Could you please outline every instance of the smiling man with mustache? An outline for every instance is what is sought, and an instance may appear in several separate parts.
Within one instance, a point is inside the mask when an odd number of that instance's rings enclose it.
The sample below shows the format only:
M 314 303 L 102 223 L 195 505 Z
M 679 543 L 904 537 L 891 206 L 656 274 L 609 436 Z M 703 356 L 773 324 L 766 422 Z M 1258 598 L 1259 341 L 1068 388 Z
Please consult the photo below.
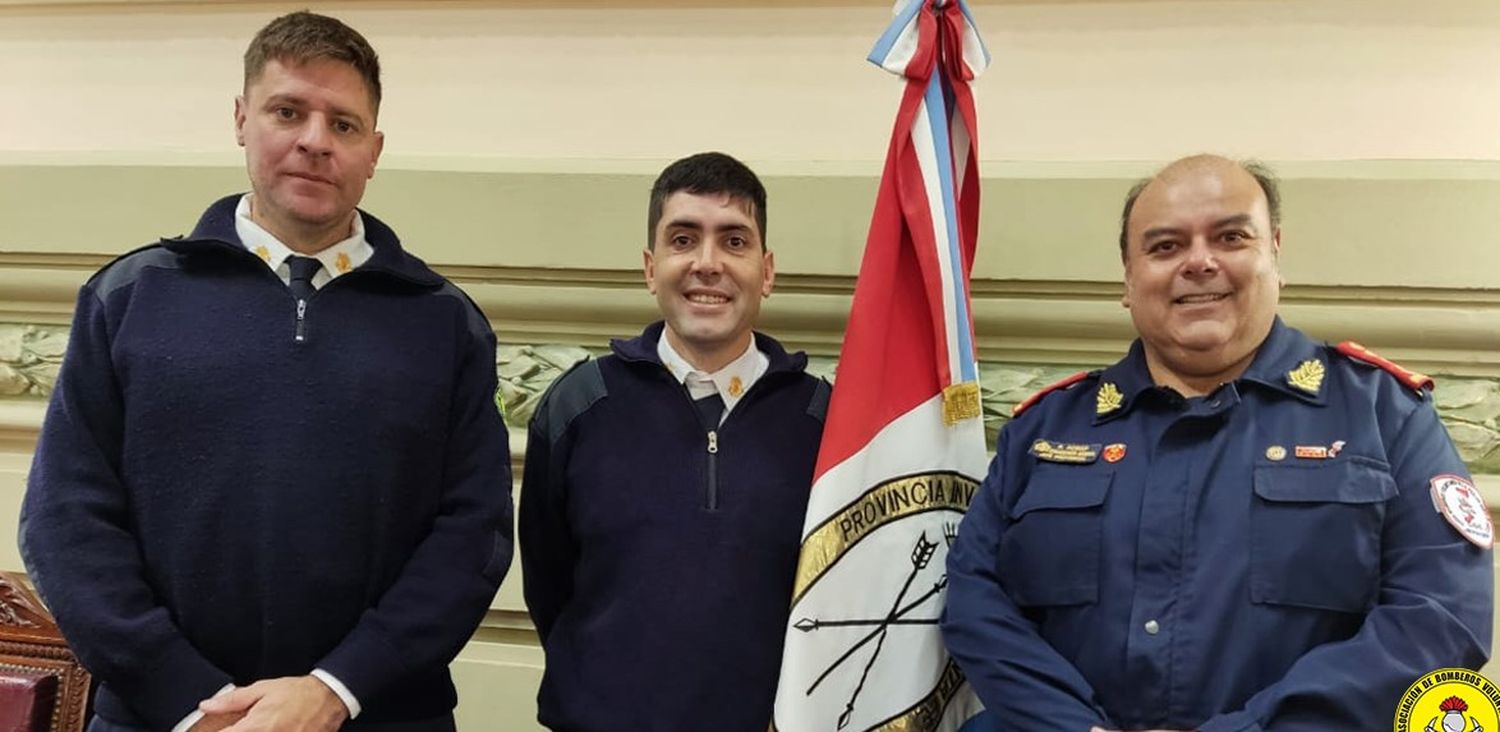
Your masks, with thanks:
M 526 602 L 547 655 L 539 697 L 539 722 L 559 732 L 764 731 L 769 725 L 806 504 L 829 392 L 827 383 L 805 372 L 806 356 L 753 329 L 763 299 L 772 292 L 775 262 L 766 245 L 766 192 L 753 171 L 727 154 L 703 153 L 674 162 L 661 172 L 649 195 L 644 276 L 664 318 L 635 338 L 615 340 L 608 355 L 573 367 L 548 390 L 529 425 L 519 532 Z
M 1312 732 L 1383 729 L 1390 724 L 1402 692 L 1422 675 L 1441 667 L 1479 668 L 1489 656 L 1492 612 L 1492 528 L 1482 502 L 1430 401 L 1431 382 L 1350 343 L 1334 346 L 1314 341 L 1279 320 L 1281 232 L 1278 186 L 1264 167 L 1198 155 L 1174 163 L 1130 191 L 1122 218 L 1120 252 L 1125 272 L 1124 298 L 1139 336 L 1126 358 L 1101 371 L 1076 374 L 1021 404 L 1001 433 L 994 461 L 950 552 L 945 642 L 982 699 L 1007 729 L 1060 731 L 1161 730 Z
M 1208 158 L 1190 158 L 1166 169 L 1134 199 L 1123 234 L 1121 252 L 1125 270 L 1125 293 L 1122 300 L 1140 336 L 1146 361 L 1154 381 L 1187 396 L 1202 396 L 1243 373 L 1273 326 L 1282 280 L 1279 269 L 1281 238 L 1279 209 L 1273 217 L 1268 197 L 1251 172 Z

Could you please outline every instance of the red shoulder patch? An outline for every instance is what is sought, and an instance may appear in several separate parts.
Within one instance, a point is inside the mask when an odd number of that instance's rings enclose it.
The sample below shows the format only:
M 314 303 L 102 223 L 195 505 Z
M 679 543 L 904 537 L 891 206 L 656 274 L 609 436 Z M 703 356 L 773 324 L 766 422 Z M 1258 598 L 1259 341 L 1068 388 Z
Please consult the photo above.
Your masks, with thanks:
M 1352 341 L 1344 341 L 1335 347 L 1338 352 L 1353 359 L 1373 365 L 1389 373 L 1406 386 L 1418 392 L 1435 388 L 1434 380 L 1423 374 L 1408 370 L 1378 355 L 1356 342 Z
M 1066 388 L 1081 381 L 1089 376 L 1090 371 L 1080 371 L 1043 388 L 1015 406 L 1012 411 L 1012 417 L 1017 417 L 1037 403 L 1049 393 Z

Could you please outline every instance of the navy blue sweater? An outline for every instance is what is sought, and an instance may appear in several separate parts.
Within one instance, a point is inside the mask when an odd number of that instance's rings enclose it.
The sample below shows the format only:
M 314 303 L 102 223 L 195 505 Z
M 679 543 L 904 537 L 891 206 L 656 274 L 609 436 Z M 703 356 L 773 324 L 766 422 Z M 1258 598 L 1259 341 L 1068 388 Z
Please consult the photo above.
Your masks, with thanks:
M 480 621 L 508 565 L 511 552 L 508 449 L 505 428 L 495 406 L 494 336 L 483 316 L 463 294 L 402 249 L 391 229 L 365 214 L 366 235 L 375 252 L 365 265 L 332 281 L 307 300 L 304 342 L 295 342 L 296 306 L 287 287 L 238 241 L 233 222 L 237 195 L 213 204 L 189 238 L 165 241 L 130 253 L 101 270 L 79 293 L 69 347 L 44 424 L 22 512 L 21 545 L 28 569 L 83 662 L 102 684 L 95 710 L 108 720 L 166 731 L 224 685 L 326 669 L 344 683 L 364 706 L 356 723 L 434 717 L 450 711 L 456 698 L 446 667 Z
M 573 368 L 549 389 L 530 425 L 521 501 L 520 534 L 526 599 L 546 652 L 546 669 L 539 696 L 539 721 L 559 732 L 671 731 L 764 732 L 770 720 L 805 508 L 828 399 L 828 384 L 805 373 L 805 355 L 788 355 L 776 341 L 757 333 L 756 342 L 771 364 L 717 429 L 717 453 L 707 452 L 707 437 L 686 390 L 659 361 L 655 350 L 664 326 L 657 322 L 636 339 L 613 342 L 614 354 Z

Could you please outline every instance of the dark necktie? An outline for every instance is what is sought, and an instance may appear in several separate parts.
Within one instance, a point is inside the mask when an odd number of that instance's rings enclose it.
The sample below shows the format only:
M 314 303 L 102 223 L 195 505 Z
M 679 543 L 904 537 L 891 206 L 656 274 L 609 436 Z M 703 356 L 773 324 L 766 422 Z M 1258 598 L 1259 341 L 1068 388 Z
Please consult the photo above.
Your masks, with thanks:
M 701 421 L 706 431 L 713 431 L 717 429 L 725 408 L 725 404 L 721 396 L 716 392 L 708 396 L 693 401 Z
M 286 259 L 290 270 L 289 288 L 294 297 L 299 300 L 307 300 L 315 290 L 312 284 L 312 279 L 322 266 L 321 261 L 315 258 L 292 255 Z

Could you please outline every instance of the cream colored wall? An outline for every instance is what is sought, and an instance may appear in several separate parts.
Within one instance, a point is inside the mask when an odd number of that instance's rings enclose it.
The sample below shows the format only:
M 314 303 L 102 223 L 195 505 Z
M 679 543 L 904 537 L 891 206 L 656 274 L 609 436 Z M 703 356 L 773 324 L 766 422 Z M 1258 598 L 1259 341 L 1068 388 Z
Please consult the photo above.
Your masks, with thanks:
M 240 53 L 253 31 L 280 10 L 307 5 L 337 13 L 365 32 L 384 57 L 387 93 L 384 116 L 392 164 L 454 166 L 625 164 L 644 170 L 689 150 L 723 147 L 764 165 L 873 172 L 887 141 L 897 82 L 862 60 L 887 19 L 888 2 L 683 1 L 533 3 L 515 2 L 156 3 L 143 8 L 41 2 L 0 10 L 0 150 L 15 152 L 232 153 L 229 118 Z M 978 2 L 972 5 L 997 62 L 979 86 L 983 159 L 1019 161 L 1162 160 L 1195 150 L 1218 150 L 1276 160 L 1425 159 L 1500 159 L 1500 90 L 1491 73 L 1500 66 L 1500 5 L 1486 0 L 1185 0 Z
M 896 81 L 862 60 L 889 16 L 883 0 L 678 0 L 525 2 L 93 3 L 0 1 L 0 166 L 239 166 L 229 121 L 243 47 L 256 28 L 281 11 L 307 6 L 339 15 L 369 35 L 385 63 L 386 171 L 649 175 L 665 161 L 698 149 L 726 148 L 767 174 L 823 180 L 877 175 L 899 89 Z M 1120 0 L 973 1 L 996 63 L 977 85 L 988 196 L 1036 196 L 987 219 L 979 267 L 996 313 L 1077 312 L 1081 325 L 1053 340 L 1025 333 L 1037 359 L 1065 352 L 1071 339 L 1123 332 L 1119 311 L 1104 312 L 1116 270 L 1105 256 L 1121 181 L 1177 155 L 1208 149 L 1272 160 L 1311 191 L 1324 180 L 1335 188 L 1303 201 L 1363 195 L 1357 181 L 1434 181 L 1429 192 L 1461 180 L 1500 181 L 1500 84 L 1500 4 L 1483 0 Z M 1474 344 L 1478 373 L 1495 376 L 1500 345 L 1498 224 L 1466 213 L 1456 228 L 1435 192 L 1427 215 L 1382 221 L 1380 210 L 1310 231 L 1294 229 L 1296 201 L 1289 201 L 1288 274 L 1312 287 L 1295 307 L 1332 325 L 1375 318 L 1377 298 L 1404 299 L 1436 319 L 1411 317 L 1383 333 L 1414 354 L 1458 328 L 1430 362 L 1462 366 L 1462 344 Z M 484 626 L 456 664 L 464 730 L 528 728 L 541 659 L 525 624 L 513 574 Z M 583 300 L 614 309 L 616 295 L 591 291 L 586 270 L 625 270 L 636 265 L 610 238 L 561 237 L 569 257 L 544 261 L 536 243 L 496 237 L 494 253 L 434 250 L 436 264 L 464 264 L 478 281 L 507 264 L 555 268 Z M 827 238 L 778 251 L 783 272 L 807 275 L 802 293 L 776 301 L 778 324 L 808 321 L 834 339 L 822 278 L 844 291 L 857 259 L 861 213 Z M 24 225 L 27 243 L 0 252 L 0 282 L 82 276 L 47 259 L 123 250 L 135 241 L 59 245 L 45 233 L 72 221 L 0 221 L 0 240 Z M 12 532 L 38 405 L 0 402 L 0 568 L 18 568 Z M 0 302 L 12 322 L 53 322 L 67 301 L 23 294 L 13 283 Z M 22 178 L 0 176 L 0 199 L 21 193 Z M 1049 199 L 1048 178 L 1075 192 Z M 1378 253 L 1361 248 L 1373 236 L 1384 245 Z M 575 214 L 587 217 L 591 201 L 578 200 Z M 1488 495 L 1500 495 L 1500 483 L 1485 478 Z M 514 317 L 545 319 L 517 306 Z M 1350 284 L 1381 288 L 1360 295 Z

